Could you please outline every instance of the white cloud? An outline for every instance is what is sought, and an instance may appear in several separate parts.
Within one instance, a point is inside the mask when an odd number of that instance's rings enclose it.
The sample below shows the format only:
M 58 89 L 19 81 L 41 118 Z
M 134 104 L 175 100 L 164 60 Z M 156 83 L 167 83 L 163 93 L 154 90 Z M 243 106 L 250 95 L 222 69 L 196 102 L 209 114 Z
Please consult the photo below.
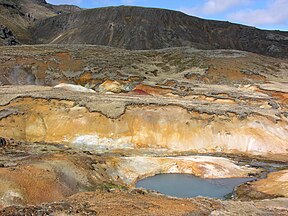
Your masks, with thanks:
M 237 22 L 241 22 L 250 25 L 256 25 L 254 26 L 261 25 L 273 25 L 277 24 L 282 25 L 280 24 L 287 25 L 288 23 L 288 0 L 270 0 L 265 8 L 261 9 L 256 9 L 254 10 L 250 9 L 239 11 L 229 15 L 228 18 L 229 18 L 233 21 Z
M 244 4 L 248 2 L 250 0 L 209 0 L 205 2 L 202 8 L 203 13 L 206 14 L 215 14 L 227 11 L 227 10 L 236 6 Z
M 186 13 L 194 15 L 206 15 L 217 14 L 225 12 L 228 10 L 237 6 L 246 4 L 252 1 L 250 0 L 205 0 L 201 5 L 191 8 L 180 8 L 180 10 Z

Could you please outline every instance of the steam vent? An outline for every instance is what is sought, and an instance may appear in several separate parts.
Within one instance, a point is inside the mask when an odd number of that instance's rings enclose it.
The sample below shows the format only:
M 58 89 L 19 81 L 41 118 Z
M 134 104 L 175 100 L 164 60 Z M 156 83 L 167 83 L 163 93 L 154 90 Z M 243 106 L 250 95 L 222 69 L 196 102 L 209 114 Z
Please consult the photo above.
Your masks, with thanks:
M 201 19 L 181 12 L 162 9 L 126 6 L 85 9 L 70 5 L 54 5 L 44 0 L 0 0 L 0 191 L 0 216 L 62 215 L 102 215 L 172 216 L 203 215 L 222 216 L 226 215 L 285 216 L 288 212 L 288 32 L 263 30 L 253 27 L 226 22 Z

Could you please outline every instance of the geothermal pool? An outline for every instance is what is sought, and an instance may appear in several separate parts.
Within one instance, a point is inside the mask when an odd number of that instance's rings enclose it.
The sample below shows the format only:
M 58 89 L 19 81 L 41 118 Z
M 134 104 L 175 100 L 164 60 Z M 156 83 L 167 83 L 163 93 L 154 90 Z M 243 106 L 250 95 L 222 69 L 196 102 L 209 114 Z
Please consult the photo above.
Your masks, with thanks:
M 255 178 L 235 178 L 213 179 L 204 179 L 187 174 L 161 174 L 143 179 L 137 182 L 136 187 L 139 188 L 143 188 L 157 191 L 163 194 L 175 197 L 184 198 L 190 198 L 200 196 L 216 198 L 224 199 L 232 193 L 235 187 L 243 183 L 250 181 L 255 180 Z

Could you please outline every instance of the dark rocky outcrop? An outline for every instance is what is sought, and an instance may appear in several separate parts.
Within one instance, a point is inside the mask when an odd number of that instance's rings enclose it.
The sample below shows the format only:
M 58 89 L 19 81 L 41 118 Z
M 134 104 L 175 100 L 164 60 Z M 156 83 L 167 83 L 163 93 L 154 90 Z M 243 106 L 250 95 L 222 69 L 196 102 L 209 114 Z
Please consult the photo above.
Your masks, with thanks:
M 11 0 L 0 0 L 0 5 L 3 5 L 7 7 L 16 8 L 17 6 L 17 4 Z
M 5 138 L 0 137 L 0 148 L 5 147 L 6 146 L 7 142 Z
M 2 45 L 15 45 L 19 44 L 11 30 L 6 27 L 7 26 L 0 25 L 0 43 L 2 43 Z
M 38 23 L 33 30 L 37 43 L 80 44 L 92 44 L 105 45 L 122 48 L 136 50 L 186 46 L 195 46 L 199 48 L 218 49 L 232 49 L 248 51 L 270 56 L 279 57 L 288 57 L 288 32 L 272 31 L 265 31 L 252 27 L 225 22 L 206 20 L 195 17 L 189 16 L 183 13 L 169 10 L 135 7 L 122 7 L 112 7 L 93 9 L 49 18 Z

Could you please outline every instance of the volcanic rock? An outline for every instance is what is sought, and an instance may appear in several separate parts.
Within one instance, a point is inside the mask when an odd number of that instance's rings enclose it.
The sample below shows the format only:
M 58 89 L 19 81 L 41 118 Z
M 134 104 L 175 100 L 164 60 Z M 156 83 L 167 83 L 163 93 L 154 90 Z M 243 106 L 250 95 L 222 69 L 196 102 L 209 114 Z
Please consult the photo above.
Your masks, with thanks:
M 257 199 L 281 197 L 288 197 L 288 170 L 283 170 L 279 171 L 268 174 L 267 178 L 244 185 L 240 186 L 237 190 L 237 195 L 238 195 L 240 199 L 244 200 L 251 199 Z
M 111 7 L 87 10 L 68 5 L 52 5 L 43 0 L 0 0 L 0 24 L 4 26 L 0 31 L 0 43 L 14 39 L 22 44 L 39 44 L 20 46 L 3 46 L 0 50 L 0 215 L 202 215 L 288 215 L 287 195 L 288 129 L 288 87 L 287 32 L 261 30 L 251 27 L 223 22 L 205 20 L 168 10 L 134 7 Z M 207 198 L 177 199 L 147 190 L 134 188 L 139 179 L 161 173 L 183 173 L 205 178 L 224 178 L 253 177 L 253 181 L 240 185 L 229 195 L 232 200 L 220 200 Z
M 95 91 L 91 89 L 86 88 L 82 86 L 78 85 L 68 84 L 63 83 L 59 84 L 53 87 L 56 88 L 64 89 L 66 90 L 80 92 L 87 92 L 94 93 Z
M 213 49 L 230 49 L 243 50 L 260 54 L 284 58 L 288 56 L 288 33 L 279 31 L 268 31 L 262 30 L 252 27 L 225 22 L 206 20 L 190 16 L 180 12 L 152 8 L 130 7 L 120 6 L 122 7 L 112 7 L 84 10 L 79 12 L 53 17 L 40 21 L 33 29 L 33 33 L 38 43 L 75 44 L 86 44 L 103 45 L 135 50 L 152 49 L 187 46 L 200 48 Z M 93 26 L 96 22 L 98 27 Z
M 2 40 L 2 44 L 5 45 L 16 45 L 20 43 L 16 40 L 14 35 L 11 30 L 6 27 L 7 26 L 0 25 L 0 43 Z
M 11 38 L 4 44 L 12 45 L 20 43 L 23 44 L 29 44 L 34 43 L 35 39 L 33 38 L 29 27 L 33 26 L 38 20 L 44 19 L 49 17 L 72 12 L 78 11 L 82 10 L 77 6 L 63 5 L 58 6 L 50 4 L 43 0 L 0 0 L 0 11 L 1 9 L 0 25 L 6 26 L 9 30 L 13 32 L 13 34 L 16 39 Z M 2 44 L 0 40 L 0 45 Z
M 108 80 L 104 82 L 99 86 L 98 91 L 104 93 L 106 92 L 119 93 L 123 91 L 123 87 L 118 81 L 114 81 Z

